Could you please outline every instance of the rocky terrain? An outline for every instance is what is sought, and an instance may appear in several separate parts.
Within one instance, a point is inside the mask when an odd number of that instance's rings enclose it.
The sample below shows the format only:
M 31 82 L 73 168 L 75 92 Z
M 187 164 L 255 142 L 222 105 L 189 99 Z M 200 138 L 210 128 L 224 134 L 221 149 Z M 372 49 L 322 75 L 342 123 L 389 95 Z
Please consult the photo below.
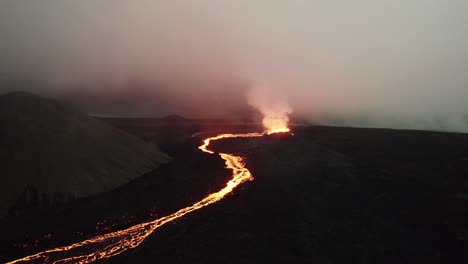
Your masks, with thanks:
M 463 134 L 423 131 L 304 126 L 293 128 L 294 136 L 276 135 L 253 138 L 228 139 L 212 143 L 212 150 L 236 153 L 246 156 L 247 166 L 252 172 L 256 180 L 244 184 L 223 200 L 168 224 L 159 229 L 137 248 L 103 262 L 106 263 L 147 263 L 152 261 L 171 263 L 263 263 L 268 262 L 303 263 L 464 263 L 468 258 L 468 194 L 468 136 Z M 175 125 L 162 124 L 161 120 L 141 120 L 119 123 L 138 136 L 157 142 L 161 137 L 165 139 L 165 149 L 174 158 L 171 162 L 113 191 L 84 199 L 38 214 L 5 219 L 1 224 L 2 242 L 0 255 L 6 260 L 76 241 L 166 215 L 192 203 L 223 186 L 230 174 L 219 157 L 200 152 L 196 148 L 205 134 L 192 135 L 202 127 L 205 133 L 220 132 L 220 127 L 216 125 L 183 124 Z M 222 127 L 222 131 L 253 131 L 257 127 Z

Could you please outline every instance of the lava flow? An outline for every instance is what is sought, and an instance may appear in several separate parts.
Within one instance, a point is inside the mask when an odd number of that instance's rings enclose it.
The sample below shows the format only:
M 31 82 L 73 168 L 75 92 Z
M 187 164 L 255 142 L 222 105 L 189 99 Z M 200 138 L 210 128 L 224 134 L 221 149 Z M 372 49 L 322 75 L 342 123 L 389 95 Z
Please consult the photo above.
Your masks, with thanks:
M 200 201 L 190 206 L 183 208 L 172 214 L 152 221 L 139 224 L 126 229 L 105 234 L 76 243 L 67 246 L 59 247 L 41 252 L 9 262 L 10 263 L 19 263 L 31 261 L 41 261 L 49 263 L 90 263 L 102 259 L 110 258 L 130 249 L 137 247 L 151 234 L 158 228 L 165 224 L 194 211 L 214 203 L 222 199 L 236 187 L 244 182 L 253 180 L 251 173 L 245 166 L 243 161 L 243 157 L 225 153 L 219 153 L 221 158 L 225 160 L 226 167 L 233 170 L 233 177 L 224 188 L 217 192 L 211 194 Z M 204 152 L 213 154 L 215 153 L 207 148 L 212 141 L 228 138 L 247 137 L 261 137 L 264 133 L 246 133 L 242 134 L 222 134 L 205 139 L 199 149 Z M 266 134 L 272 134 L 267 131 Z

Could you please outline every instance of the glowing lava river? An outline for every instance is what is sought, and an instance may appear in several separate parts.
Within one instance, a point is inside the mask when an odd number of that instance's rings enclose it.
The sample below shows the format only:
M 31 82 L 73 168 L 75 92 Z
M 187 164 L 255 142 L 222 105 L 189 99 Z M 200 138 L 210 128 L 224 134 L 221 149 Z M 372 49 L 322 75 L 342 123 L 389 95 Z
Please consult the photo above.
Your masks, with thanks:
M 200 201 L 190 206 L 181 209 L 172 214 L 147 222 L 135 225 L 126 229 L 117 231 L 102 235 L 69 245 L 47 250 L 9 262 L 8 263 L 38 262 L 49 263 L 90 263 L 95 261 L 112 257 L 139 246 L 142 242 L 158 228 L 170 222 L 194 211 L 214 203 L 222 199 L 235 188 L 244 182 L 253 180 L 251 173 L 245 166 L 243 161 L 243 157 L 225 153 L 219 153 L 221 158 L 225 160 L 226 167 L 233 171 L 232 179 L 228 181 L 227 185 L 219 191 L 211 194 Z M 207 148 L 212 141 L 228 138 L 249 137 L 261 137 L 264 133 L 245 133 L 243 134 L 222 134 L 204 139 L 203 144 L 198 148 L 204 152 L 213 154 L 215 153 Z M 269 134 L 280 132 L 288 132 L 290 129 L 277 131 L 267 132 Z

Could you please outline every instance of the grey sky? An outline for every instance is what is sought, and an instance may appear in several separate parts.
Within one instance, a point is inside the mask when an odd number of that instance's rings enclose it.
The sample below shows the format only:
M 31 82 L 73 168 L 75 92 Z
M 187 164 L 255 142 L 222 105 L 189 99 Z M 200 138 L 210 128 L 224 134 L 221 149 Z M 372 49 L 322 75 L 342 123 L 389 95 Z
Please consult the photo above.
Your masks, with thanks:
M 259 84 L 268 83 L 270 96 L 290 105 L 293 111 L 317 121 L 350 125 L 378 126 L 468 131 L 468 1 L 462 0 L 365 0 L 345 1 L 332 0 L 304 1 L 256 0 L 138 1 L 110 0 L 93 1 L 35 0 L 1 0 L 0 5 L 0 78 L 7 80 L 26 78 L 47 83 L 46 88 L 30 87 L 32 91 L 53 93 L 54 95 L 85 98 L 112 97 L 131 97 L 129 104 L 137 104 L 144 111 L 158 113 L 175 112 L 200 115 L 228 112 L 246 102 L 249 91 Z M 115 101 L 97 111 L 92 104 L 102 104 L 89 100 L 85 107 L 90 111 L 115 112 Z M 3 85 L 1 92 L 12 88 L 7 85 Z

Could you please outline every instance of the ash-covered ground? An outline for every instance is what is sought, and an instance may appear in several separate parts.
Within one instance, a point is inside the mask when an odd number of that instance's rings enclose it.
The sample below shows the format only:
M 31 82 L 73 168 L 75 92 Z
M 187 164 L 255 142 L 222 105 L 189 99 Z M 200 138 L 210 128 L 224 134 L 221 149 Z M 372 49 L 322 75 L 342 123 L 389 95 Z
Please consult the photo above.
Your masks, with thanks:
M 230 139 L 214 142 L 211 148 L 217 151 L 239 153 L 247 158 L 247 166 L 252 172 L 255 180 L 242 185 L 222 201 L 188 215 L 159 229 L 139 247 L 106 261 L 110 263 L 146 263 L 150 262 L 173 263 L 258 263 L 262 262 L 321 263 L 458 263 L 468 261 L 468 135 L 433 132 L 329 127 L 295 127 L 294 136 L 274 135 L 260 138 Z M 54 246 L 66 244 L 97 234 L 103 233 L 169 213 L 194 202 L 210 192 L 220 189 L 232 173 L 223 168 L 223 162 L 219 157 L 200 152 L 197 147 L 203 135 L 191 136 L 201 130 L 209 133 L 252 130 L 256 127 L 215 124 L 201 126 L 197 123 L 172 118 L 164 121 L 144 120 L 107 120 L 111 123 L 149 141 L 157 141 L 163 150 L 173 157 L 173 161 L 117 190 L 47 210 L 38 210 L 25 215 L 2 220 L 2 260 L 8 260 Z M 96 222 L 103 223 L 96 229 Z

